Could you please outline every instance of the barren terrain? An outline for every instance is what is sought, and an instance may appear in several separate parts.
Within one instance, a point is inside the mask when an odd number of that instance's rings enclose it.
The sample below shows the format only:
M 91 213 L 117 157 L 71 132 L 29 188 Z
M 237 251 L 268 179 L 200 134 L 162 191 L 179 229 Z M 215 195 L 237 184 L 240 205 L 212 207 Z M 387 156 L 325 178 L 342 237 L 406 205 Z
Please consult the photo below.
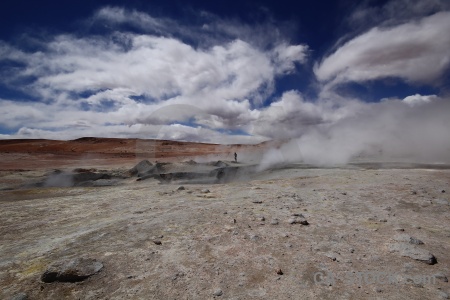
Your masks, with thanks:
M 450 263 L 450 168 L 446 165 L 425 165 L 361 162 L 330 168 L 321 168 L 300 164 L 289 164 L 258 172 L 253 159 L 268 145 L 232 146 L 155 141 L 86 138 L 69 142 L 37 140 L 0 141 L 0 299 L 35 299 L 447 299 L 450 294 L 448 279 Z M 81 280 L 44 282 L 42 276 L 55 262 L 90 258 L 104 267 Z M 234 163 L 232 155 L 236 150 L 241 159 Z

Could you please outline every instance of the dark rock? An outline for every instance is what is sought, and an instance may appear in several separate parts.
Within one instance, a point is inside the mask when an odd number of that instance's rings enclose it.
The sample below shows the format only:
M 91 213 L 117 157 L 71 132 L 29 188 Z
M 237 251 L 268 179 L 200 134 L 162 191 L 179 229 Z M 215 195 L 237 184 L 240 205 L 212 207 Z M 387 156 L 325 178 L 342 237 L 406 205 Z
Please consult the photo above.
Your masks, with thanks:
M 294 216 L 289 219 L 288 218 L 288 223 L 290 224 L 294 224 L 309 225 L 308 221 L 303 217 L 298 216 Z
M 203 189 L 202 188 L 201 193 L 210 193 L 210 190 L 208 189 Z
M 253 200 L 252 203 L 259 204 L 264 203 L 260 200 Z
M 143 160 L 140 162 L 135 166 L 131 169 L 129 170 L 129 174 L 133 176 L 142 174 L 146 173 L 152 169 L 154 165 L 147 160 Z
M 57 281 L 60 282 L 77 282 L 82 281 L 95 274 L 99 272 L 103 267 L 102 263 L 93 259 L 77 258 L 76 259 L 60 261 L 50 265 L 41 277 L 41 281 L 48 283 Z
M 185 190 L 185 187 L 183 186 L 179 186 L 177 189 L 178 191 Z
M 28 295 L 26 293 L 20 292 L 22 293 L 19 293 L 15 295 L 10 299 L 12 300 L 26 300 L 28 299 Z
M 281 269 L 277 269 L 276 273 L 279 275 L 283 275 L 284 274 L 282 270 Z
M 153 240 L 153 243 L 157 245 L 162 245 L 162 242 L 158 240 Z
M 440 191 L 443 193 L 445 193 L 445 190 Z

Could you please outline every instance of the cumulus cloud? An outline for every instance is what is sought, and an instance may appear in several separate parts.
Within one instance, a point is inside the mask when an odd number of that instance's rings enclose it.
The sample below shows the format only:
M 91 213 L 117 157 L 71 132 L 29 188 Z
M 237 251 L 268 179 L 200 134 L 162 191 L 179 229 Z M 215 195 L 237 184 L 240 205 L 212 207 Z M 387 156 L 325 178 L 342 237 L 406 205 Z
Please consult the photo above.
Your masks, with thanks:
M 189 105 L 199 107 L 207 116 L 196 123 L 211 129 L 244 129 L 253 118 L 258 107 L 273 93 L 276 78 L 292 72 L 296 65 L 306 62 L 308 48 L 304 45 L 293 45 L 279 37 L 272 41 L 271 47 L 260 47 L 260 27 L 254 27 L 256 41 L 251 38 L 250 27 L 242 25 L 242 34 L 238 34 L 240 23 L 223 21 L 209 15 L 210 24 L 223 24 L 223 31 L 215 30 L 220 38 L 210 39 L 214 44 L 203 43 L 201 48 L 184 41 L 186 37 L 204 42 L 205 38 L 198 28 L 177 23 L 173 20 L 153 17 L 145 13 L 114 7 L 106 7 L 96 12 L 90 22 L 103 22 L 114 29 L 101 36 L 95 35 L 79 36 L 72 34 L 65 34 L 49 37 L 41 41 L 39 51 L 30 52 L 16 46 L 3 43 L 0 48 L 1 54 L 0 61 L 16 62 L 17 66 L 14 73 L 10 72 L 1 81 L 12 89 L 21 86 L 20 90 L 40 100 L 36 102 L 16 102 L 5 99 L 1 102 L 8 111 L 2 123 L 4 127 L 15 128 L 21 125 L 27 128 L 18 134 L 33 133 L 41 135 L 52 130 L 79 126 L 97 128 L 105 127 L 104 136 L 114 125 L 159 124 L 163 119 L 153 113 L 164 106 Z M 140 28 L 142 32 L 119 30 L 122 24 L 130 24 Z M 168 122 L 180 121 L 172 110 L 163 120 Z M 181 129 L 172 127 L 175 132 Z M 175 32 L 181 37 L 174 37 Z M 32 127 L 38 131 L 30 131 Z M 253 140 L 261 140 L 260 136 Z
M 319 81 L 327 83 L 328 89 L 347 82 L 362 82 L 389 77 L 397 77 L 415 83 L 434 84 L 447 69 L 450 63 L 450 34 L 450 12 L 440 12 L 424 18 L 419 21 L 413 21 L 392 27 L 376 27 L 344 44 L 320 63 L 316 65 L 314 71 Z
M 419 105 L 429 103 L 434 100 L 438 99 L 439 98 L 435 95 L 424 95 L 417 94 L 409 96 L 408 96 L 403 99 L 403 101 L 411 106 Z

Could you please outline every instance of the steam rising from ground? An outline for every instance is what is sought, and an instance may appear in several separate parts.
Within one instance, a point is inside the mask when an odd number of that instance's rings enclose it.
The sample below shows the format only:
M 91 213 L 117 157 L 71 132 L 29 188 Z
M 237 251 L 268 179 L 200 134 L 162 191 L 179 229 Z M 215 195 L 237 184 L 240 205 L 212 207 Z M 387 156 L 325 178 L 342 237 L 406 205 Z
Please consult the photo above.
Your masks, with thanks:
M 450 99 L 433 98 L 431 101 L 429 97 L 422 101 L 392 100 L 386 100 L 379 103 L 367 104 L 362 108 L 335 122 L 322 124 L 306 129 L 302 135 L 292 139 L 278 148 L 272 148 L 265 153 L 260 164 L 260 170 L 266 169 L 277 164 L 299 162 L 323 166 L 345 164 L 352 160 L 369 161 L 392 161 L 401 162 L 450 163 Z

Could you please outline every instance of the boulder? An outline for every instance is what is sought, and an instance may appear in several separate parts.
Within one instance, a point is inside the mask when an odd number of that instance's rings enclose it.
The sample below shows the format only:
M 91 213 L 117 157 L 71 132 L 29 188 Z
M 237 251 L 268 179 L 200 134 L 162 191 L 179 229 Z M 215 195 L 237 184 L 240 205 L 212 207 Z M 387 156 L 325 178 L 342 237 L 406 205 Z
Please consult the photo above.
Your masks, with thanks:
M 44 283 L 49 283 L 57 281 L 60 282 L 77 282 L 82 281 L 95 274 L 99 272 L 103 268 L 103 264 L 95 259 L 85 258 L 75 258 L 75 259 L 59 261 L 52 264 L 48 267 L 46 271 L 42 274 L 41 279 Z

